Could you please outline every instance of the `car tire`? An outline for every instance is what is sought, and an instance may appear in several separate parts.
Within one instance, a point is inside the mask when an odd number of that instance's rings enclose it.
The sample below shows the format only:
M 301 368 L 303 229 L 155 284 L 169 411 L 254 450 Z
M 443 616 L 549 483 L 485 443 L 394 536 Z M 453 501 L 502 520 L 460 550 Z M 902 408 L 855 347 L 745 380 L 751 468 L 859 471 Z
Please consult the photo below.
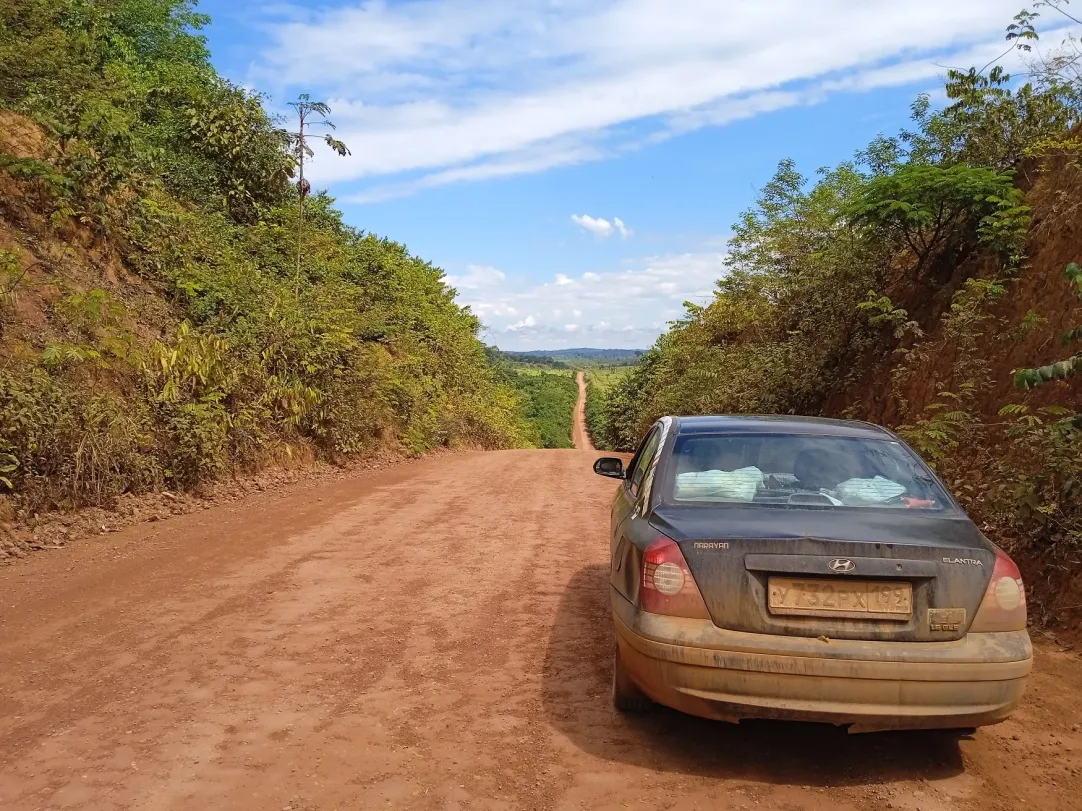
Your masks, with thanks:
M 617 645 L 614 656 L 613 665 L 612 692 L 612 702 L 616 710 L 623 712 L 647 712 L 655 707 L 654 703 L 634 684 L 628 675 Z

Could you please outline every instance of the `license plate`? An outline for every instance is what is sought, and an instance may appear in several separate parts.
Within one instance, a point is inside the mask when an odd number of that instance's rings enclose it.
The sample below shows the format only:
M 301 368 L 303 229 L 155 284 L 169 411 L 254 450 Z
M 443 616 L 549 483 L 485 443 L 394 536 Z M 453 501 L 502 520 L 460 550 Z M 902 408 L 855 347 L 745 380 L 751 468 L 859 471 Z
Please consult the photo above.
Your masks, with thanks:
M 770 577 L 768 584 L 768 606 L 771 614 L 786 615 L 906 621 L 912 616 L 912 587 L 910 583 L 876 581 L 809 579 Z

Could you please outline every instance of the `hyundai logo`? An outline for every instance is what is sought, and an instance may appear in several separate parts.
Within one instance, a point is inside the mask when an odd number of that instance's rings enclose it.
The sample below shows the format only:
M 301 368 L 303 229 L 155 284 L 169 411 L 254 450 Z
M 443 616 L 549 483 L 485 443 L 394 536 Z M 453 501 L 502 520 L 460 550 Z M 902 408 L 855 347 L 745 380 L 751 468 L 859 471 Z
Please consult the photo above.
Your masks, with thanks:
M 855 571 L 855 565 L 850 559 L 834 559 L 828 564 L 830 569 L 834 572 L 839 573 L 847 573 Z

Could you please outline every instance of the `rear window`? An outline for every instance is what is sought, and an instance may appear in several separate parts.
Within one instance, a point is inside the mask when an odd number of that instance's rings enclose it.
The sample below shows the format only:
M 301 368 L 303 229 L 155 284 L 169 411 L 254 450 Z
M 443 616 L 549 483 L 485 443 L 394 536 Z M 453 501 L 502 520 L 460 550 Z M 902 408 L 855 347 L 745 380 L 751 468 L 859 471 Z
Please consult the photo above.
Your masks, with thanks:
M 952 509 L 948 498 L 925 464 L 899 441 L 823 436 L 780 435 L 691 435 L 677 438 L 673 453 L 670 497 L 673 501 L 851 508 L 873 507 L 930 510 Z

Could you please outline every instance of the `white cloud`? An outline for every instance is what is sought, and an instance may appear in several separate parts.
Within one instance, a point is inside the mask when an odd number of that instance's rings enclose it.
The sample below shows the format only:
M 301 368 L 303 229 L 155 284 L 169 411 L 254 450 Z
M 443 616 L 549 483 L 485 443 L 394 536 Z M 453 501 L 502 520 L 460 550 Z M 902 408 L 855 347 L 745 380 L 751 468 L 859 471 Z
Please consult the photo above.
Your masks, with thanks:
M 532 328 L 537 325 L 537 321 L 535 317 L 530 315 L 524 319 L 506 327 L 506 330 L 510 332 L 515 332 L 520 330 Z
M 494 317 L 515 317 L 519 315 L 519 310 L 513 306 L 496 301 L 483 301 L 475 300 L 470 304 L 472 311 L 484 320 Z
M 459 289 L 475 289 L 489 287 L 497 285 L 504 281 L 507 276 L 497 268 L 491 266 L 475 264 L 469 264 L 467 268 L 467 272 L 462 275 L 447 275 L 446 280 L 447 285 Z
M 581 215 L 573 214 L 570 219 L 584 230 L 592 233 L 601 238 L 607 238 L 618 232 L 624 240 L 633 233 L 620 218 L 615 218 L 611 221 L 603 218 L 595 218 L 589 215 Z
M 460 301 L 471 306 L 488 325 L 487 339 L 506 349 L 556 348 L 581 345 L 632 348 L 643 348 L 651 344 L 669 322 L 681 316 L 685 299 L 704 305 L 712 298 L 716 280 L 724 274 L 724 254 L 716 251 L 648 257 L 630 261 L 618 268 L 602 272 L 587 272 L 575 277 L 561 274 L 547 284 L 515 285 L 513 273 L 504 287 L 460 293 Z M 527 310 L 535 314 L 520 319 L 509 311 Z M 573 312 L 575 320 L 569 324 L 561 315 Z
M 571 214 L 571 220 L 583 229 L 592 233 L 600 237 L 607 237 L 611 235 L 613 228 L 612 223 L 604 219 L 596 219 L 588 215 L 581 215 Z
M 291 7 L 288 17 L 258 20 L 270 31 L 271 43 L 251 70 L 250 81 L 286 96 L 301 90 L 317 92 L 331 103 L 340 135 L 354 153 L 347 159 L 319 155 L 310 169 L 315 183 L 384 179 L 344 195 L 351 200 L 387 199 L 435 186 L 538 171 L 616 155 L 697 127 L 716 126 L 798 104 L 814 104 L 836 92 L 856 92 L 926 80 L 946 71 L 936 64 L 980 64 L 1003 50 L 1002 28 L 1016 10 L 1017 0 L 910 0 L 902 4 L 855 0 L 773 0 L 767 3 L 720 3 L 715 0 L 419 0 L 409 3 L 357 0 L 345 7 Z M 610 233 L 623 232 L 613 219 Z

